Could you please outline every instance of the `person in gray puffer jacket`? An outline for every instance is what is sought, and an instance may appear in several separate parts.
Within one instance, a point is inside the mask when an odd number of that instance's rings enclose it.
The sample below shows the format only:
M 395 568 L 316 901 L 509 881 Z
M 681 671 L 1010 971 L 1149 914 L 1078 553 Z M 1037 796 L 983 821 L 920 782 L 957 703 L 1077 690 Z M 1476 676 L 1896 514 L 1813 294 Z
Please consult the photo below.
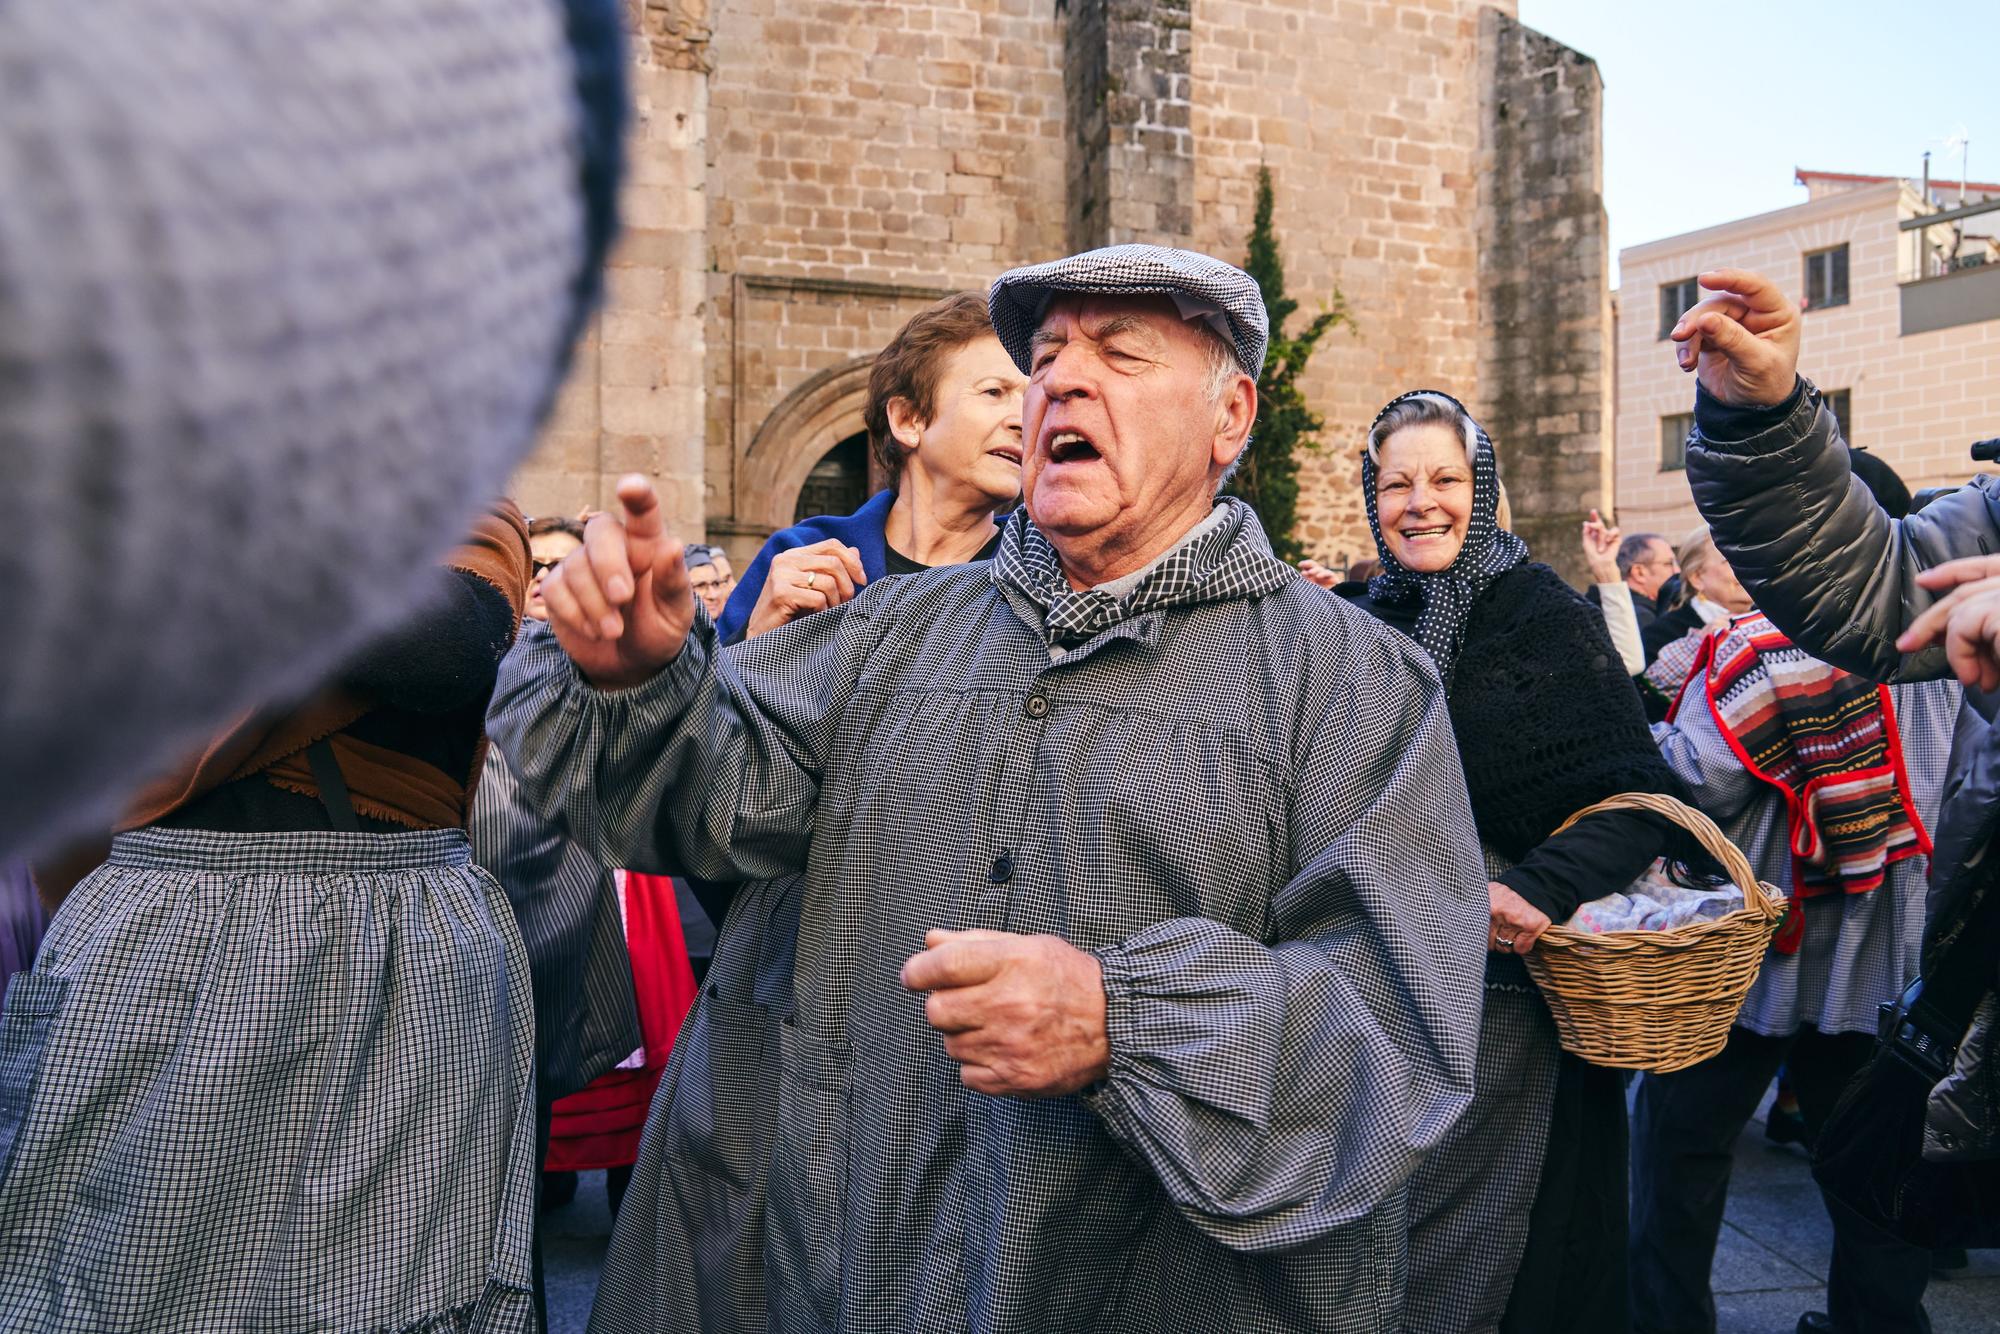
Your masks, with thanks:
M 1672 334 L 1682 369 L 1697 373 L 1695 430 L 1686 459 L 1697 507 L 1758 606 L 1799 645 L 1836 666 L 1886 683 L 1957 676 L 1968 688 L 1935 842 L 1923 965 L 1930 972 L 1941 944 L 1963 932 L 1976 902 L 1992 881 L 1983 866 L 2000 830 L 2000 619 L 2000 488 L 2000 476 L 1982 475 L 1903 520 L 1891 519 L 1853 472 L 1835 418 L 1817 389 L 1797 374 L 1800 312 L 1770 281 L 1752 272 L 1726 269 L 1700 275 L 1701 285 L 1715 293 L 1683 315 Z M 1930 1160 L 1963 1161 L 2000 1157 L 2000 1076 L 1992 1059 L 1997 997 L 1990 990 L 1958 1048 L 1956 1066 L 1931 1094 L 1924 1155 Z M 2000 958 L 1989 981 L 2000 985 Z

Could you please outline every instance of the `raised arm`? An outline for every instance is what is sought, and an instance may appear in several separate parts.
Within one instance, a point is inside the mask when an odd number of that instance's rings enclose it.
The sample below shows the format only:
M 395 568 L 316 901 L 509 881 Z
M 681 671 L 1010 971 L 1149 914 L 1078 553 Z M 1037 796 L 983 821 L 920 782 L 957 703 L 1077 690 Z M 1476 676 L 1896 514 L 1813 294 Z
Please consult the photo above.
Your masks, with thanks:
M 543 585 L 554 631 L 530 630 L 504 664 L 487 724 L 537 809 L 561 809 L 572 833 L 607 864 L 656 873 L 683 873 L 717 881 L 778 877 L 803 867 L 824 764 L 834 728 L 873 645 L 873 623 L 846 608 L 785 627 L 726 654 L 718 648 L 713 627 L 695 608 L 679 544 L 666 539 L 649 485 L 630 478 L 620 488 L 622 514 L 594 519 L 582 547 Z
M 1617 567 L 1616 557 L 1622 530 L 1604 522 L 1594 508 L 1582 526 L 1582 546 L 1607 632 L 1629 676 L 1637 676 L 1645 670 L 1646 659 L 1630 589 Z
M 1799 312 L 1768 279 L 1739 269 L 1702 274 L 1701 284 L 1717 293 L 1688 312 L 1674 331 L 1682 368 L 1697 373 L 1696 437 L 1688 453 L 1688 474 L 1695 498 L 1722 551 L 1762 610 L 1799 645 L 1824 660 L 1879 681 L 1937 677 L 1949 671 L 1941 625 L 1924 624 L 1915 638 L 1902 637 L 1937 599 L 1937 589 L 1956 585 L 1966 573 L 1924 571 L 2000 548 L 1996 480 L 1981 479 L 1902 521 L 1890 518 L 1852 471 L 1835 419 L 1814 388 L 1797 376 Z M 1973 583 L 1996 572 L 1972 570 Z

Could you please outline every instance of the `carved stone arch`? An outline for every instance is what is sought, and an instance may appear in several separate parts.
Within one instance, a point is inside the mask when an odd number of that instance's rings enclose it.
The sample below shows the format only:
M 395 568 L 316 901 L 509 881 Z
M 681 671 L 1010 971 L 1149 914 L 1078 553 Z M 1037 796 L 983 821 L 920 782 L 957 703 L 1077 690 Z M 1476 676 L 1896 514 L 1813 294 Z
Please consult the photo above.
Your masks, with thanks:
M 809 473 L 827 452 L 843 440 L 864 429 L 863 414 L 873 356 L 857 358 L 820 371 L 793 390 L 762 422 L 740 461 L 738 522 L 772 531 L 791 525 L 797 500 Z

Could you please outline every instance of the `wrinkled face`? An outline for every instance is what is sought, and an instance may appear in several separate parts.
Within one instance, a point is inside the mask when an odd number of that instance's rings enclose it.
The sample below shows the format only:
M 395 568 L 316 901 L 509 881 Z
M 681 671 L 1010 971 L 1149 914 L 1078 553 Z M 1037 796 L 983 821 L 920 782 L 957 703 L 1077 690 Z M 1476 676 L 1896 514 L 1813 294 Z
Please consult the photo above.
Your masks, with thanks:
M 934 391 L 932 419 L 925 423 L 891 417 L 899 442 L 911 450 L 903 466 L 924 471 L 936 488 L 966 492 L 990 501 L 995 509 L 1012 502 L 1020 494 L 1022 465 L 1022 401 L 1026 383 L 998 339 L 989 335 L 966 344 L 947 354 Z
M 547 620 L 548 612 L 541 595 L 541 585 L 549 570 L 581 545 L 580 541 L 568 533 L 553 531 L 531 536 L 530 545 L 534 568 L 524 615 L 539 620 Z
M 1030 379 L 1024 409 L 1024 487 L 1029 515 L 1062 551 L 1065 539 L 1087 539 L 1096 547 L 1131 551 L 1164 550 L 1211 508 L 1218 471 L 1233 460 L 1249 423 L 1226 427 L 1210 391 L 1209 356 L 1203 334 L 1181 319 L 1168 297 L 1061 297 L 1051 303 L 1032 342 Z M 1254 417 L 1254 391 L 1246 401 Z
M 1380 444 L 1377 474 L 1378 518 L 1386 547 L 1399 563 L 1415 573 L 1441 572 L 1453 563 L 1463 546 L 1473 508 L 1473 474 L 1462 440 L 1454 429 L 1435 423 L 1421 423 L 1396 431 Z
M 710 564 L 692 567 L 689 572 L 692 589 L 701 600 L 713 619 L 719 618 L 737 583 L 726 556 L 719 554 L 712 556 Z
M 1716 551 L 1696 569 L 1686 573 L 1685 578 L 1698 594 L 1722 606 L 1733 614 L 1742 614 L 1754 610 L 1754 602 L 1734 572 L 1732 566 L 1720 552 Z

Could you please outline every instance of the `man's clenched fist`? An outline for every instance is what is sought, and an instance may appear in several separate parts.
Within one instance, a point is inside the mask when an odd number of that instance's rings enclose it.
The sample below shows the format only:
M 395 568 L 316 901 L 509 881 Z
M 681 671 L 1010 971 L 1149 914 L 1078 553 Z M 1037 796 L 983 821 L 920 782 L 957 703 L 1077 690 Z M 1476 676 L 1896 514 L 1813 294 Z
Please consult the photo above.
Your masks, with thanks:
M 1098 959 L 1053 935 L 1030 936 L 986 930 L 927 932 L 925 950 L 906 961 L 901 972 L 905 988 L 930 993 L 925 1002 L 926 1021 L 945 1035 L 946 1054 L 961 1065 L 961 1081 L 976 1093 L 1050 1098 L 1075 1092 L 1104 1077 L 1109 1059 L 1105 993 Z
M 546 577 L 541 588 L 551 626 L 563 648 L 594 687 L 604 690 L 628 689 L 650 679 L 679 655 L 695 617 L 695 601 L 685 564 L 683 544 L 666 537 L 654 487 L 641 476 L 631 474 L 617 484 L 618 512 L 597 514 L 586 525 L 584 543 Z

